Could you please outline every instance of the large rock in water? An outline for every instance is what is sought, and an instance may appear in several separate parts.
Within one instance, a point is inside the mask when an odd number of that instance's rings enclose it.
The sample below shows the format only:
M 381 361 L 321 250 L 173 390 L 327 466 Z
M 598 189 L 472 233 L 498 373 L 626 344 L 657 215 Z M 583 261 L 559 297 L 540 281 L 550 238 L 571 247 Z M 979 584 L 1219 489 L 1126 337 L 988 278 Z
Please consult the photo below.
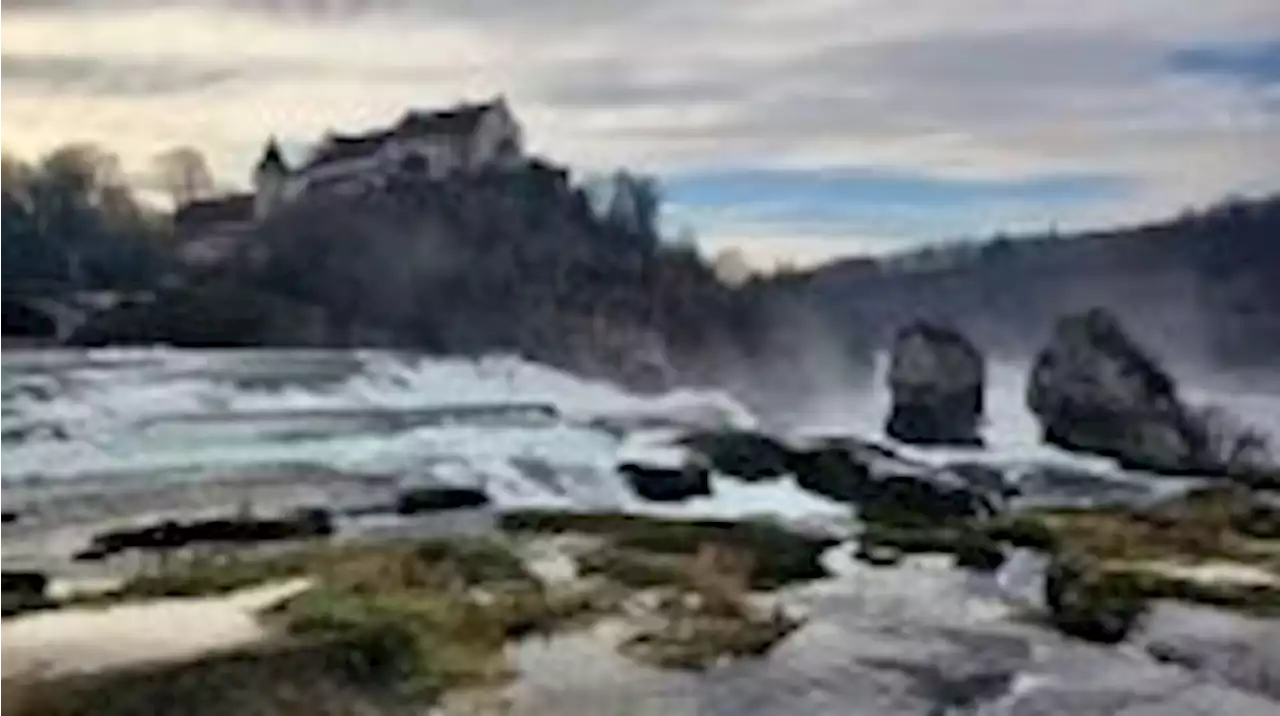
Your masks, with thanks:
M 1027 404 L 1040 421 L 1045 442 L 1069 449 L 1090 452 L 1114 458 L 1128 467 L 1165 472 L 1186 472 L 1213 468 L 1204 435 L 1194 416 L 1181 404 L 1173 379 L 1124 332 L 1115 317 L 1101 308 L 1059 319 L 1052 339 L 1035 360 L 1028 385 Z
M 985 367 L 981 354 L 964 336 L 947 327 L 920 322 L 903 329 L 895 340 L 888 379 L 894 405 L 886 428 L 888 435 L 903 442 L 979 445 L 982 441 L 977 430 L 982 419 Z

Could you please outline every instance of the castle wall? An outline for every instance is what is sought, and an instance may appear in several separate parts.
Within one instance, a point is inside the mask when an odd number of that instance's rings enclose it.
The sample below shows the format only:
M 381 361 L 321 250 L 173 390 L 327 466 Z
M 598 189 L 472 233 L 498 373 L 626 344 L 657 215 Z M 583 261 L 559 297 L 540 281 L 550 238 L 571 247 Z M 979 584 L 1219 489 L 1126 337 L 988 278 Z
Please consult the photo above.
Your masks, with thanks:
M 427 176 L 440 180 L 456 172 L 476 172 L 488 167 L 512 167 L 522 160 L 522 135 L 520 127 L 504 103 L 500 102 L 481 116 L 471 135 L 440 134 L 423 136 L 390 136 L 370 154 L 336 159 L 303 169 L 293 174 L 257 183 L 260 217 L 280 203 L 294 201 L 308 191 L 357 192 L 382 187 L 389 176 L 404 170 L 407 162 L 415 157 L 424 160 Z

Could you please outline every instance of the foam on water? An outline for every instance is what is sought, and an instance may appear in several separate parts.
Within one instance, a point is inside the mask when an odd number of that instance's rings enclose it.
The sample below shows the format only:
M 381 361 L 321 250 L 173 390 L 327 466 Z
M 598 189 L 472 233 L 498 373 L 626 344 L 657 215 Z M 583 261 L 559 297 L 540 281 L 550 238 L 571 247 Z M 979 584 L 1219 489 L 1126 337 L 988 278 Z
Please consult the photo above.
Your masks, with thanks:
M 180 475 L 215 475 L 285 464 L 434 481 L 482 483 L 500 503 L 647 509 L 613 472 L 618 461 L 633 453 L 652 452 L 680 426 L 756 426 L 756 416 L 724 393 L 687 390 L 647 397 L 511 357 L 437 359 L 386 351 L 348 351 L 113 349 L 89 351 L 11 351 L 4 355 L 3 476 L 7 488 L 39 479 L 54 483 L 93 475 L 154 480 Z M 1024 408 L 1024 369 L 997 363 L 988 373 L 986 449 L 904 450 L 908 457 L 935 464 L 959 459 L 997 464 L 1017 475 L 1018 464 L 1057 464 L 1122 485 L 1124 479 L 1106 459 L 1082 457 L 1040 444 L 1037 422 Z M 832 393 L 793 423 L 798 432 L 823 432 L 881 437 L 890 399 L 883 387 L 884 359 L 873 382 L 864 392 Z M 717 478 L 715 497 L 688 502 L 678 509 L 721 515 L 746 512 L 829 514 L 844 509 L 795 488 L 788 482 L 754 486 Z M 542 405 L 553 407 L 561 419 L 527 420 L 508 415 L 498 422 L 414 421 L 414 412 L 445 406 Z M 1229 392 L 1187 391 L 1195 398 L 1243 408 L 1243 417 L 1271 434 L 1280 434 L 1280 398 L 1237 390 Z M 598 424 L 623 426 L 623 431 L 599 429 Z
M 614 509 L 644 508 L 614 472 L 619 456 L 619 436 L 591 424 L 599 419 L 701 426 L 752 426 L 755 419 L 745 408 L 721 393 L 685 390 L 652 397 L 633 395 L 606 383 L 588 381 L 514 358 L 428 359 L 389 352 L 108 350 L 5 353 L 3 478 L 7 488 L 37 484 L 45 491 L 108 489 L 123 482 L 197 480 L 301 464 L 347 473 L 392 475 L 404 481 L 482 485 L 499 504 Z M 561 417 L 532 420 L 508 415 L 485 421 L 432 420 L 428 425 L 379 418 L 412 417 L 416 411 L 442 407 L 547 405 Z M 685 509 L 730 514 L 737 495 L 730 484 L 719 497 Z

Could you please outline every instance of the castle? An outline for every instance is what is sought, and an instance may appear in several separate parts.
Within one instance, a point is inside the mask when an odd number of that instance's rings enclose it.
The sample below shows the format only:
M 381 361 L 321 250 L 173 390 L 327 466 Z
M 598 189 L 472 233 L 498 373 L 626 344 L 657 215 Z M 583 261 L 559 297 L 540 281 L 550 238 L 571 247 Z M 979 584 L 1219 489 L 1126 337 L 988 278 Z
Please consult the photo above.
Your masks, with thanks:
M 304 196 L 317 193 L 358 194 L 381 189 L 394 177 L 408 174 L 439 181 L 455 175 L 516 168 L 525 161 L 522 130 L 502 96 L 485 103 L 459 105 L 446 110 L 429 112 L 409 111 L 390 128 L 354 135 L 329 133 L 313 149 L 305 163 L 291 169 L 274 138 L 268 142 L 252 174 L 253 192 L 187 204 L 175 212 L 175 230 L 184 245 L 183 258 L 191 263 L 216 263 L 234 250 L 242 236 L 277 209 Z

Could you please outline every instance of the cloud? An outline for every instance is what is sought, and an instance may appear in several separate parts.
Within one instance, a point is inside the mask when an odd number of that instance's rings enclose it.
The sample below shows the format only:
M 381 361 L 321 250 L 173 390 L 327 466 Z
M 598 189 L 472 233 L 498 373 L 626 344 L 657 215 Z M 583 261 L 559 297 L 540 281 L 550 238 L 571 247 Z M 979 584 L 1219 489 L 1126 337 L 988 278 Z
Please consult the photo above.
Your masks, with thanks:
M 504 92 L 510 97 L 535 149 L 587 170 L 626 165 L 664 175 L 674 201 L 693 212 L 700 233 L 718 237 L 802 236 L 815 241 L 924 240 L 987 227 L 1138 220 L 1234 192 L 1280 189 L 1280 89 L 1273 80 L 1280 8 L 1273 0 L 1042 0 L 1024 4 L 995 0 L 758 0 L 718 1 L 524 0 L 188 0 L 161 4 L 115 0 L 71 0 L 57 3 L 5 2 L 3 120 L 9 150 L 39 151 L 72 139 L 98 140 L 135 162 L 172 143 L 206 148 L 216 172 L 239 181 L 270 132 L 300 144 L 331 128 L 358 129 L 388 122 L 408 106 L 427 107 Z M 870 208 L 894 189 L 894 201 L 938 219 L 887 219 Z M 708 207 L 704 193 L 763 176 L 757 191 Z
M 123 96 L 169 94 L 202 90 L 229 82 L 243 76 L 243 71 L 238 67 L 196 66 L 169 62 L 160 57 L 144 61 L 119 61 L 85 57 L 49 55 L 13 54 L 5 53 L 0 60 L 4 78 L 9 82 L 58 93 L 74 93 L 86 95 Z

